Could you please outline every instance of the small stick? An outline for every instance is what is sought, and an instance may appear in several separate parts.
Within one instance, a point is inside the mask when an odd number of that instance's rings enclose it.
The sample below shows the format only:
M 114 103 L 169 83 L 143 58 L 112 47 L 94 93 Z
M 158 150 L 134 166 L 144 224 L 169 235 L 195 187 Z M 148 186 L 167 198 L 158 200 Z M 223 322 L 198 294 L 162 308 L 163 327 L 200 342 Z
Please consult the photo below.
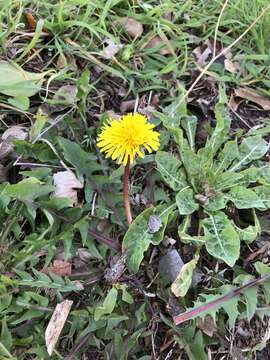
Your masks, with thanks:
M 128 224 L 129 226 L 132 222 L 132 216 L 130 207 L 129 196 L 129 176 L 130 164 L 130 160 L 129 157 L 127 163 L 125 166 L 124 172 L 124 176 L 123 183 L 124 181 L 123 188 L 124 186 L 123 190 L 124 200 L 125 212 Z
M 259 278 L 255 279 L 253 279 L 249 281 L 240 287 L 237 288 L 214 300 L 190 310 L 173 317 L 173 320 L 176 326 L 188 320 L 190 320 L 198 316 L 206 311 L 209 311 L 227 301 L 242 294 L 245 290 L 254 286 L 258 285 L 262 283 L 270 278 L 270 273 L 266 273 L 268 274 L 263 275 Z

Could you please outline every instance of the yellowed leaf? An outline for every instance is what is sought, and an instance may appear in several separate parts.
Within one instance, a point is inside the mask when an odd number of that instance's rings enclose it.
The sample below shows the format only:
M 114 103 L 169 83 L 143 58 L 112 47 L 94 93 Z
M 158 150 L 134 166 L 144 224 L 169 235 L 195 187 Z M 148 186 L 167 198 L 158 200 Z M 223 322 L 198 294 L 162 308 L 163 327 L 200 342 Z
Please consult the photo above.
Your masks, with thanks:
M 74 301 L 66 300 L 61 303 L 57 304 L 57 305 L 50 320 L 45 332 L 45 340 L 47 349 L 49 356 L 51 356 L 58 340 L 67 318 L 72 306 L 73 302 Z

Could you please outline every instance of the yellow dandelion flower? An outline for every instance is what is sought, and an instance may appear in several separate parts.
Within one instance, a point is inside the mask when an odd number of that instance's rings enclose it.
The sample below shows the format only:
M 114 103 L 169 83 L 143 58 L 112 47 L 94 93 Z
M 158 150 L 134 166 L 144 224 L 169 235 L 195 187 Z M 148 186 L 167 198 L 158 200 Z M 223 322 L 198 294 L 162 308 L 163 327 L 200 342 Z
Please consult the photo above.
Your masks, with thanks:
M 153 130 L 154 125 L 147 122 L 147 117 L 138 113 L 133 114 L 128 114 L 123 116 L 118 120 L 109 120 L 107 124 L 103 128 L 97 139 L 97 145 L 102 152 L 106 153 L 106 158 L 110 157 L 114 160 L 117 160 L 118 164 L 127 164 L 129 159 L 131 164 L 137 155 L 142 158 L 144 157 L 144 148 L 150 153 L 153 151 L 157 151 L 159 147 L 159 133 Z

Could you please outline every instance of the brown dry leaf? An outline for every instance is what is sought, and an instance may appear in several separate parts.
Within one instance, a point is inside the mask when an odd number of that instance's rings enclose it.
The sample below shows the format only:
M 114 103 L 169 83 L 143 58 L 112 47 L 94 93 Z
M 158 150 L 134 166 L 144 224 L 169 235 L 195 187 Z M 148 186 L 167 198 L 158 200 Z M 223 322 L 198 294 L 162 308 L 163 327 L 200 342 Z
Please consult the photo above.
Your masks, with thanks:
M 115 44 L 111 39 L 107 39 L 106 42 L 108 45 L 103 49 L 99 55 L 100 55 L 106 59 L 112 59 L 123 47 L 123 45 L 121 44 Z
M 231 110 L 235 112 L 236 112 L 240 103 L 238 100 L 237 102 L 233 93 L 232 93 L 230 97 L 230 99 L 228 105 Z
M 197 318 L 197 327 L 202 330 L 205 334 L 211 337 L 212 337 L 216 329 L 215 323 L 212 317 L 213 316 L 207 315 L 203 318 Z
M 25 12 L 26 21 L 27 19 L 28 26 L 31 30 L 35 30 L 36 28 L 36 21 L 33 15 L 29 12 L 27 12 L 26 14 Z
M 62 69 L 66 67 L 67 65 L 67 60 L 64 54 L 60 53 L 60 54 L 57 60 L 56 65 L 57 69 Z
M 45 340 L 47 349 L 49 356 L 51 356 L 65 323 L 72 306 L 73 302 L 74 301 L 66 300 L 61 303 L 57 304 L 57 305 L 50 320 L 45 332 Z
M 265 110 L 270 110 L 270 99 L 251 90 L 247 88 L 240 88 L 235 90 L 235 95 L 242 98 L 250 101 L 259 105 Z
M 143 26 L 141 23 L 134 19 L 129 17 L 125 17 L 117 20 L 118 23 L 120 23 L 130 36 L 134 38 L 137 38 L 141 36 L 143 32 Z
M 76 188 L 77 189 L 79 189 L 83 188 L 83 184 L 77 179 L 75 175 L 72 171 L 68 170 L 69 171 L 58 172 L 53 175 L 54 183 L 56 187 L 56 189 L 54 193 L 54 197 L 65 197 L 70 199 L 71 201 L 71 206 L 78 203 L 77 192 Z
M 146 48 L 153 48 L 157 46 L 163 45 L 167 44 L 161 39 L 161 37 L 157 35 L 158 36 L 155 36 L 150 40 L 146 46 Z M 167 47 L 164 47 L 158 52 L 162 55 L 166 55 L 171 54 L 171 50 Z
M 225 69 L 231 73 L 236 73 L 239 69 L 239 64 L 228 59 L 225 59 L 224 62 Z
M 133 112 L 136 101 L 134 98 L 133 100 L 129 100 L 123 101 L 121 102 L 120 109 L 121 113 L 127 113 L 125 112 L 132 110 Z
M 52 273 L 53 273 L 61 277 L 68 276 L 70 276 L 72 272 L 71 265 L 69 262 L 66 262 L 62 260 L 54 260 L 52 265 L 48 267 L 42 269 L 42 272 L 47 274 Z

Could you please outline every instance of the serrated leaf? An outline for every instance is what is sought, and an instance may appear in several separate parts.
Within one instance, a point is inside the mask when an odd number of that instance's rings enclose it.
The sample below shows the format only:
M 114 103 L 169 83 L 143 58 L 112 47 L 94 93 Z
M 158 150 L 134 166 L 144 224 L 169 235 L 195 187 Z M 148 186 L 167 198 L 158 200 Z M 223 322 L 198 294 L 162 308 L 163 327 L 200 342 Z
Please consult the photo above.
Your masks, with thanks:
M 187 215 L 191 214 L 199 208 L 199 204 L 194 200 L 194 193 L 192 189 L 188 186 L 186 186 L 177 193 L 175 200 L 179 210 L 180 215 Z
M 8 329 L 6 317 L 3 317 L 2 321 L 1 322 L 1 333 L 0 340 L 1 342 L 5 347 L 9 352 L 12 346 L 12 336 L 10 330 Z
M 137 272 L 142 261 L 144 256 L 144 253 L 148 248 L 151 243 L 157 245 L 163 240 L 164 233 L 168 220 L 169 216 L 175 207 L 174 203 L 173 205 L 169 206 L 161 205 L 155 208 L 149 208 L 143 211 L 131 224 L 124 237 L 122 244 L 123 252 L 125 252 L 127 256 L 127 267 L 130 272 Z M 152 214 L 158 216 L 162 224 L 161 228 L 156 232 L 152 234 L 149 230 L 149 221 Z
M 175 157 L 167 152 L 163 151 L 158 151 L 155 157 L 155 158 L 157 165 L 157 169 L 161 174 L 164 180 L 172 189 L 172 190 L 177 191 L 181 189 L 186 186 L 186 182 L 185 175 L 182 168 L 182 164 L 180 160 Z
M 64 158 L 78 170 L 82 174 L 89 176 L 95 171 L 103 169 L 96 161 L 96 157 L 89 153 L 85 151 L 76 143 L 64 138 L 60 137 L 58 139 L 59 143 L 63 150 Z
M 235 325 L 236 320 L 239 314 L 238 306 L 239 298 L 240 297 L 236 297 L 232 299 L 231 299 L 226 302 L 225 302 L 221 305 L 228 315 L 229 319 L 229 326 L 231 330 Z
M 236 138 L 235 140 L 227 141 L 219 154 L 218 159 L 215 161 L 213 166 L 213 170 L 215 174 L 220 173 L 228 168 L 231 164 L 238 156 L 238 148 Z
M 175 296 L 178 297 L 184 297 L 189 289 L 192 282 L 193 272 L 195 269 L 199 258 L 198 254 L 194 259 L 183 265 L 180 271 L 180 272 L 175 280 L 171 285 L 171 289 Z
M 16 97 L 30 97 L 36 94 L 40 90 L 45 76 L 49 72 L 38 73 L 34 73 L 23 70 L 20 66 L 16 64 L 12 64 L 5 61 L 0 61 L 0 80 L 1 78 L 0 87 L 0 92 L 6 95 Z
M 253 189 L 256 194 L 260 199 L 262 203 L 262 206 L 259 207 L 262 209 L 269 209 L 270 207 L 270 186 L 268 185 L 260 185 L 262 186 L 257 186 L 253 188 Z
M 222 260 L 232 267 L 235 263 L 239 257 L 240 251 L 240 242 L 239 235 L 230 221 L 224 213 L 219 211 L 212 214 L 209 214 L 209 218 L 203 219 L 201 222 L 204 232 L 205 245 L 208 252 L 213 256 Z
M 260 234 L 261 232 L 261 228 L 260 223 L 257 216 L 255 212 L 255 210 L 253 210 L 254 224 L 255 225 L 249 225 L 248 227 L 241 229 L 243 228 L 240 228 L 236 227 L 237 230 L 240 238 L 240 240 L 242 240 L 249 244 L 255 240 Z
M 181 118 L 181 126 L 183 127 L 186 132 L 186 133 L 191 149 L 194 149 L 195 145 L 195 137 L 197 125 L 197 118 L 194 116 L 185 116 Z
M 244 166 L 249 164 L 251 161 L 259 159 L 263 157 L 267 151 L 268 149 L 268 145 L 266 141 L 260 136 L 252 136 L 245 138 L 242 142 L 239 147 L 239 154 L 237 159 L 230 168 L 229 171 L 235 171 L 240 169 Z
M 227 195 L 227 196 L 235 205 L 238 209 L 262 208 L 266 207 L 265 206 L 263 201 L 261 197 L 258 196 L 256 192 L 250 189 L 248 189 L 242 186 L 236 186 L 231 189 Z M 270 192 L 269 190 L 269 194 L 270 196 Z M 270 205 L 270 200 L 269 203 Z
M 5 189 L 6 193 L 11 197 L 13 197 L 20 200 L 28 200 L 30 201 L 35 199 L 44 195 L 46 195 L 54 190 L 54 186 L 44 185 L 38 179 L 34 178 L 27 178 L 15 184 L 8 184 Z
M 117 299 L 118 291 L 114 286 L 113 288 L 111 288 L 106 297 L 104 300 L 102 305 L 97 307 L 95 310 L 94 316 L 94 320 L 97 321 L 105 315 L 111 314 L 113 311 L 115 307 Z

